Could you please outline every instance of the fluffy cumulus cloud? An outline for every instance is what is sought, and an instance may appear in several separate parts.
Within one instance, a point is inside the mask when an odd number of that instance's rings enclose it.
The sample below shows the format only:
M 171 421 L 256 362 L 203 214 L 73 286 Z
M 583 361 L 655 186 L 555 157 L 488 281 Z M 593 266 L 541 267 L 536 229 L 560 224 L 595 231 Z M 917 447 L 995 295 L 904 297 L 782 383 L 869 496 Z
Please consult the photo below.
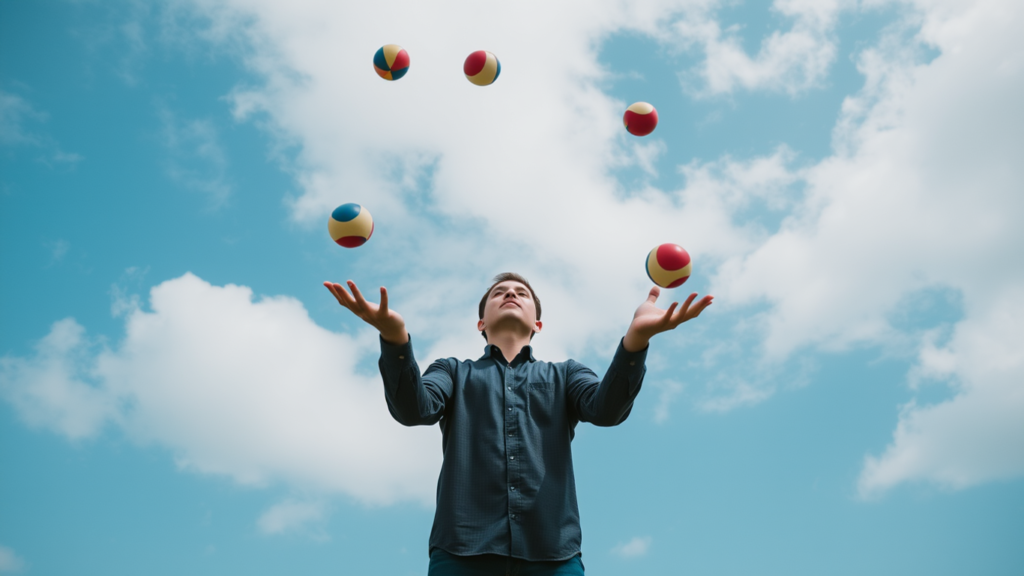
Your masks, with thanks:
M 51 430 L 74 440 L 94 435 L 117 410 L 113 399 L 102 391 L 83 382 L 80 376 L 80 367 L 83 362 L 88 363 L 91 357 L 90 346 L 85 337 L 84 328 L 71 318 L 55 322 L 48 335 L 36 344 L 34 358 L 0 357 L 0 389 L 8 402 L 15 406 L 24 420 L 30 425 Z
M 833 32 L 840 10 L 848 3 L 837 0 L 778 0 L 771 6 L 772 12 L 792 21 L 791 29 L 774 31 L 762 40 L 758 53 L 752 57 L 744 50 L 742 37 L 743 27 L 737 25 L 725 27 L 715 18 L 713 10 L 721 6 L 717 3 L 696 6 L 673 24 L 673 34 L 663 35 L 663 40 L 680 44 L 684 48 L 700 50 L 706 56 L 698 67 L 684 73 L 689 91 L 708 96 L 744 90 L 764 89 L 797 94 L 820 84 L 825 79 L 836 56 L 836 41 Z
M 1024 56 L 1015 28 L 1024 7 L 1006 2 L 927 1 L 898 3 L 899 24 L 855 55 L 865 86 L 846 100 L 834 131 L 834 154 L 813 165 L 795 166 L 795 152 L 783 146 L 767 156 L 698 162 L 676 158 L 686 182 L 677 189 L 626 189 L 613 174 L 630 163 L 647 172 L 672 151 L 654 144 L 638 149 L 620 129 L 621 103 L 600 90 L 608 74 L 596 57 L 602 40 L 619 31 L 639 32 L 706 56 L 691 74 L 706 98 L 740 89 L 799 93 L 820 84 L 836 57 L 835 22 L 843 10 L 888 10 L 888 3 L 778 1 L 772 6 L 787 29 L 767 33 L 755 55 L 742 51 L 737 31 L 716 21 L 719 4 L 710 0 L 533 4 L 391 3 L 396 18 L 379 18 L 378 7 L 312 1 L 197 1 L 177 7 L 199 17 L 198 35 L 219 48 L 234 46 L 259 82 L 238 85 L 227 98 L 238 121 L 259 123 L 281 147 L 293 147 L 298 191 L 287 200 L 293 221 L 320 227 L 323 214 L 344 201 L 369 202 L 379 227 L 374 245 L 397 258 L 362 269 L 366 283 L 398 277 L 392 292 L 408 295 L 394 306 L 429 347 L 419 357 L 478 355 L 480 337 L 464 328 L 475 320 L 474 310 L 453 311 L 451 301 L 476 301 L 480 272 L 500 266 L 527 274 L 544 297 L 546 329 L 536 345 L 544 358 L 612 348 L 647 286 L 642 275 L 606 273 L 636 268 L 636 259 L 672 231 L 712 280 L 716 314 L 742 337 L 696 346 L 702 326 L 659 345 L 669 354 L 698 349 L 697 368 L 720 375 L 703 407 L 723 411 L 769 398 L 788 361 L 807 351 L 840 352 L 854 346 L 891 346 L 912 358 L 914 386 L 948 386 L 952 395 L 943 403 L 904 405 L 890 445 L 865 461 L 860 490 L 869 495 L 906 481 L 928 480 L 956 488 L 1024 473 L 1021 332 L 1024 272 L 1013 250 L 1024 243 L 1022 187 Z M 154 288 L 149 311 L 129 310 L 124 342 L 113 350 L 90 351 L 81 327 L 70 320 L 57 324 L 32 358 L 5 358 L 3 391 L 29 421 L 80 438 L 111 422 L 139 440 L 170 446 L 184 467 L 255 482 L 279 479 L 379 502 L 408 497 L 428 500 L 438 460 L 435 432 L 397 429 L 386 413 L 376 374 L 357 371 L 359 360 L 375 355 L 372 334 L 342 335 L 315 326 L 295 300 L 253 297 L 243 286 L 214 287 L 187 275 Z M 962 315 L 954 324 L 907 328 L 895 319 L 935 288 L 961 295 Z M 398 41 L 410 51 L 413 68 L 400 82 L 384 82 L 368 71 L 373 48 Z M 463 80 L 460 64 L 469 52 L 484 47 L 500 55 L 502 78 L 483 89 Z M 408 463 L 400 470 L 371 456 L 386 448 Z M 265 518 L 305 518 L 302 507 L 287 506 Z M 749 219 L 752 206 L 775 221 Z
M 190 274 L 152 288 L 149 312 L 136 307 L 125 313 L 125 338 L 116 348 L 90 346 L 82 328 L 72 319 L 57 322 L 31 359 L 4 358 L 0 375 L 0 390 L 30 423 L 45 426 L 75 439 L 95 435 L 103 425 L 115 426 L 139 443 L 169 447 L 182 469 L 228 476 L 243 484 L 260 485 L 278 481 L 319 493 L 345 493 L 369 503 L 386 504 L 401 498 L 431 503 L 440 457 L 435 428 L 407 430 L 393 421 L 386 410 L 378 374 L 358 371 L 356 364 L 377 342 L 371 333 L 355 337 L 331 332 L 313 324 L 299 301 L 284 297 L 254 298 L 250 289 L 237 286 L 215 287 Z M 268 512 L 261 524 L 268 533 L 281 531 L 310 517 L 311 509 L 290 504 Z
M 1016 478 L 1024 474 L 1024 343 L 1020 328 L 1024 319 L 1024 284 L 1017 284 L 1007 293 L 989 295 L 993 300 L 983 305 L 982 317 L 974 317 L 958 324 L 948 342 L 938 346 L 930 336 L 921 348 L 918 367 L 919 385 L 934 385 L 934 381 L 952 380 L 956 393 L 952 399 L 933 405 L 910 404 L 904 408 L 892 442 L 881 456 L 867 456 L 859 484 L 860 495 L 871 498 L 902 482 L 928 480 L 950 489 L 964 488 L 988 481 Z
M 938 405 L 909 405 L 903 409 L 892 443 L 881 457 L 868 457 L 859 483 L 863 495 L 909 480 L 931 480 L 954 488 L 1024 474 L 1024 389 L 1024 334 L 1011 328 L 1024 304 L 1024 270 L 1014 252 L 1024 241 L 1024 232 L 1016 223 L 1024 212 L 1021 130 L 1024 123 L 1015 103 L 1024 98 L 1024 50 L 1012 25 L 1022 17 L 1022 9 L 997 2 L 950 2 L 919 6 L 922 25 L 908 46 L 891 37 L 860 55 L 859 66 L 867 80 L 865 90 L 847 100 L 836 133 L 836 154 L 805 171 L 807 201 L 796 207 L 779 231 L 749 253 L 729 260 L 720 268 L 715 290 L 729 303 L 768 302 L 772 305 L 759 319 L 767 356 L 782 357 L 809 346 L 840 350 L 859 344 L 905 345 L 906 339 L 918 339 L 921 352 L 917 373 L 946 380 L 955 397 Z M 963 299 L 962 317 L 948 342 L 938 345 L 933 331 L 917 334 L 898 329 L 892 320 L 937 286 L 956 291 Z M 920 46 L 936 47 L 941 53 L 931 61 L 922 62 Z

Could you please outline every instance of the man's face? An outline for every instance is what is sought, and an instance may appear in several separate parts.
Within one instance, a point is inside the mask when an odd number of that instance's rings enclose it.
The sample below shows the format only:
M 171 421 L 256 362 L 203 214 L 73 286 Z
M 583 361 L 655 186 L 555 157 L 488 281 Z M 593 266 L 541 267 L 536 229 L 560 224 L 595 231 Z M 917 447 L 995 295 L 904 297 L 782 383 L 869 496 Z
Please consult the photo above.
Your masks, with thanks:
M 498 331 L 509 330 L 529 332 L 539 332 L 542 325 L 537 319 L 535 302 L 529 289 L 522 283 L 512 280 L 508 280 L 495 285 L 490 291 L 485 305 L 483 318 L 478 323 L 478 329 L 487 331 L 488 338 L 492 336 Z

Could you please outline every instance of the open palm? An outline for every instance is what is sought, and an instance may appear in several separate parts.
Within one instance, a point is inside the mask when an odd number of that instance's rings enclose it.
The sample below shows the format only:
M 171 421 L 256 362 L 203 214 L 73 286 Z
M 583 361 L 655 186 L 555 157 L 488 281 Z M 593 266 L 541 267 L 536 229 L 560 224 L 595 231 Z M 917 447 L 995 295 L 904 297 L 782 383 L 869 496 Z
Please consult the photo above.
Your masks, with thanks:
M 695 303 L 697 293 L 691 293 L 681 306 L 677 302 L 673 302 L 667 310 L 657 307 L 656 302 L 660 294 L 660 288 L 655 286 L 651 289 L 647 298 L 635 311 L 633 319 L 627 332 L 627 348 L 635 350 L 646 346 L 649 339 L 659 333 L 674 329 L 682 323 L 697 317 L 713 300 L 713 296 L 707 295 Z
M 348 284 L 351 294 L 341 284 L 328 282 L 324 282 L 324 286 L 331 292 L 342 306 L 348 309 L 358 317 L 378 330 L 386 341 L 396 344 L 403 344 L 408 341 L 404 320 L 399 313 L 389 308 L 387 289 L 381 286 L 380 293 L 381 297 L 380 304 L 371 303 L 365 299 L 354 282 L 350 280 Z

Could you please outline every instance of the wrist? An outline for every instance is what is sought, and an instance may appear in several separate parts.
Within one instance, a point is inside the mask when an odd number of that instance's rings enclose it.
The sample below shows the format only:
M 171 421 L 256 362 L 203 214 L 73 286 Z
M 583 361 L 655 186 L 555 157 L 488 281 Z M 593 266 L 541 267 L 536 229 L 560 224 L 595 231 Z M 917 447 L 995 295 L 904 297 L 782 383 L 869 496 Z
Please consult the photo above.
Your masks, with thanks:
M 628 330 L 622 342 L 623 348 L 628 352 L 638 352 L 646 348 L 649 344 L 649 337 L 645 337 L 631 330 Z
M 382 339 L 390 344 L 397 345 L 402 345 L 409 342 L 409 337 L 408 332 L 404 329 L 397 331 L 388 331 L 380 330 L 380 336 Z

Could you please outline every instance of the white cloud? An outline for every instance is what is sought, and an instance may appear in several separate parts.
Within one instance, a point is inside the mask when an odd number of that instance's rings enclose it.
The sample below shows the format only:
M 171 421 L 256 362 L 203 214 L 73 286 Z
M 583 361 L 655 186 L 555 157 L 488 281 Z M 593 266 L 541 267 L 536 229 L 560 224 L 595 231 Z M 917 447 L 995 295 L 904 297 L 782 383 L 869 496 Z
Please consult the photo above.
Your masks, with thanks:
M 300 302 L 284 297 L 266 297 L 254 302 L 251 289 L 235 286 L 215 287 L 188 273 L 152 288 L 149 313 L 138 308 L 125 312 L 126 336 L 116 348 L 93 351 L 87 347 L 83 329 L 71 319 L 58 322 L 38 347 L 34 359 L 4 358 L 0 364 L 0 391 L 30 421 L 75 439 L 95 434 L 105 422 L 116 425 L 139 444 L 153 443 L 170 448 L 183 470 L 229 476 L 239 483 L 261 485 L 278 482 L 320 493 L 344 493 L 371 504 L 385 504 L 404 499 L 432 503 L 440 457 L 436 428 L 402 428 L 387 412 L 378 374 L 357 371 L 357 361 L 377 348 L 375 335 L 365 332 L 356 337 L 331 332 L 312 323 Z
M 25 562 L 20 558 L 16 554 L 13 550 L 7 547 L 0 545 L 0 573 L 10 573 L 19 572 L 25 566 Z
M 35 357 L 28 359 L 6 356 L 0 358 L 0 391 L 8 402 L 17 408 L 20 415 L 30 426 L 45 428 L 77 440 L 95 435 L 106 421 L 116 413 L 114 399 L 90 383 L 92 374 L 83 365 L 93 347 L 85 338 L 83 328 L 72 319 L 65 319 L 54 323 L 49 334 L 35 346 Z
M 324 503 L 320 502 L 311 502 L 288 499 L 271 507 L 260 517 L 257 523 L 260 530 L 266 534 L 278 534 L 306 529 L 312 524 L 320 523 L 325 517 Z M 317 532 L 321 540 L 327 536 L 321 531 Z
M 640 537 L 638 536 L 625 543 L 621 543 L 614 547 L 612 553 L 625 558 L 632 558 L 646 555 L 649 551 L 652 540 L 650 536 Z
M 764 38 L 756 56 L 750 57 L 742 46 L 742 29 L 736 25 L 724 29 L 714 16 L 715 4 L 706 5 L 689 12 L 671 26 L 676 36 L 664 38 L 691 49 L 697 48 L 704 53 L 705 58 L 696 68 L 684 75 L 684 84 L 690 92 L 707 95 L 730 93 L 740 89 L 751 90 L 764 89 L 795 94 L 816 86 L 824 80 L 836 55 L 836 41 L 833 32 L 840 10 L 853 3 L 834 0 L 776 0 L 772 7 L 775 12 L 793 19 L 792 29 L 784 32 L 777 30 Z
M 1024 475 L 1024 339 L 1020 329 L 1024 322 L 1024 301 L 1019 292 L 1001 294 L 985 309 L 989 317 L 975 318 L 959 323 L 949 343 L 941 348 L 928 341 L 922 347 L 918 368 L 920 377 L 942 380 L 951 379 L 957 394 L 951 399 L 937 404 L 920 406 L 913 403 L 903 408 L 892 442 L 881 456 L 866 456 L 858 487 L 862 498 L 874 497 L 902 482 L 928 480 L 950 489 L 961 489 L 989 481 L 1015 478 Z
M 892 443 L 881 457 L 868 457 L 859 485 L 866 496 L 907 480 L 927 480 L 954 488 L 1024 474 L 1024 451 L 1020 448 L 1024 370 L 1016 351 L 1024 349 L 1024 336 L 1004 325 L 1007 318 L 1019 318 L 1024 301 L 1024 270 L 1015 248 L 1024 244 L 1024 230 L 1017 223 L 1024 213 L 1022 116 L 1018 104 L 1024 97 L 1024 53 L 1014 25 L 1022 11 L 1000 3 L 949 3 L 924 6 L 919 40 L 939 48 L 941 55 L 923 64 L 914 49 L 891 49 L 892 38 L 863 53 L 859 64 L 868 81 L 864 93 L 847 100 L 836 134 L 838 153 L 805 171 L 807 201 L 790 214 L 782 228 L 750 253 L 730 259 L 720 268 L 714 291 L 726 304 L 770 303 L 769 309 L 758 317 L 767 356 L 782 359 L 801 349 L 843 350 L 856 345 L 899 344 L 915 336 L 896 329 L 889 320 L 908 299 L 928 288 L 945 287 L 961 295 L 965 306 L 951 345 L 937 348 L 925 338 L 915 375 L 945 372 L 956 396 L 938 405 L 909 405 L 903 411 Z M 1000 335 L 986 346 L 977 345 L 981 334 Z

